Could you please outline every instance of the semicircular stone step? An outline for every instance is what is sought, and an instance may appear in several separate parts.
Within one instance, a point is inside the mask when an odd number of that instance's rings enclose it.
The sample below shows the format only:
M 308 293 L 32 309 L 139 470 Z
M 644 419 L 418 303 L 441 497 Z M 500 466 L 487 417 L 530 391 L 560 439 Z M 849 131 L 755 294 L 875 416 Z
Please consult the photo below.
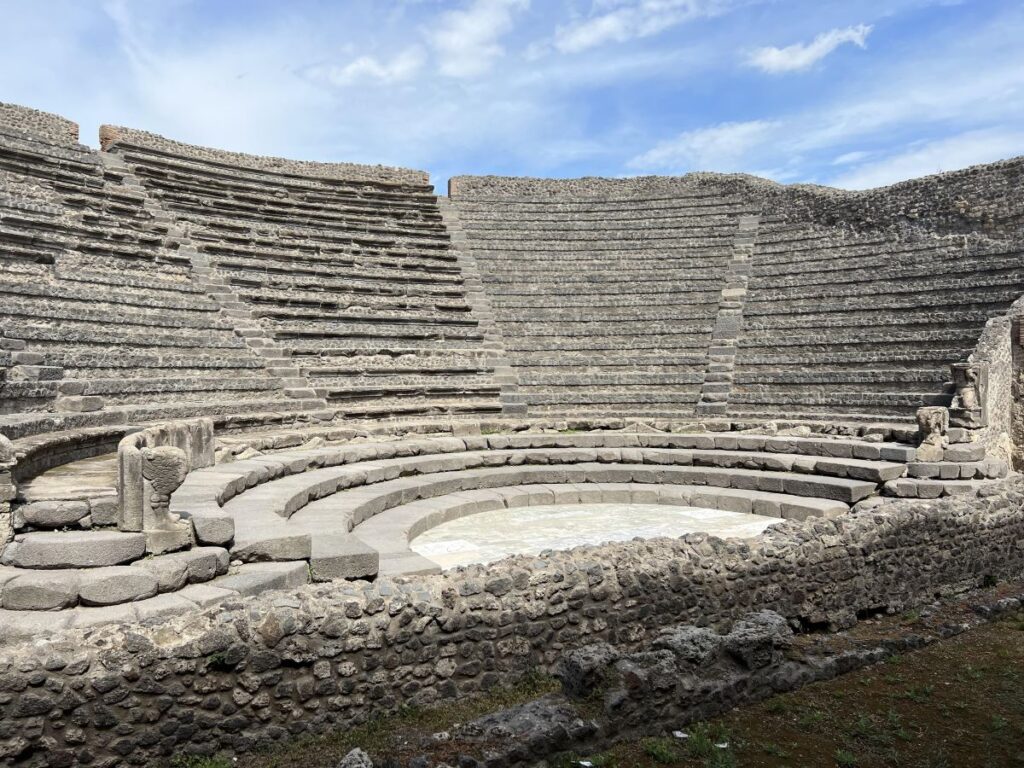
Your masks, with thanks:
M 40 532 L 30 533 L 19 537 L 4 549 L 2 564 L 23 568 L 39 569 L 90 568 L 118 565 L 140 559 L 145 555 L 146 541 L 144 534 L 102 530 L 98 531 Z

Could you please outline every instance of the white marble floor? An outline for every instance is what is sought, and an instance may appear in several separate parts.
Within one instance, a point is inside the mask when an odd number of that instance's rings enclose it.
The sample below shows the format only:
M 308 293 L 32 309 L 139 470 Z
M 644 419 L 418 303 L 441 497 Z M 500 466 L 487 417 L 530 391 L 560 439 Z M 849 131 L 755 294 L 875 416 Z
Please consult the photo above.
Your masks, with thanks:
M 721 537 L 754 538 L 779 518 L 683 506 L 601 503 L 581 505 L 552 505 L 505 509 L 476 514 L 449 522 L 425 532 L 411 543 L 410 548 L 447 569 L 455 566 L 491 562 L 512 554 L 536 554 L 547 549 L 567 549 L 578 545 L 630 540 L 634 538 L 676 537 L 693 532 L 704 532 Z

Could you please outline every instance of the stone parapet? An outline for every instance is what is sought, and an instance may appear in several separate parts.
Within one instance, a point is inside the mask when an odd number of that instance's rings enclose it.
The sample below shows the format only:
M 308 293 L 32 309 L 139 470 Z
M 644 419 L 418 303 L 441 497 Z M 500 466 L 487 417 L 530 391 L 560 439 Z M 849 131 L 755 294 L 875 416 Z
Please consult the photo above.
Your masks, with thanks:
M 100 129 L 101 148 L 106 152 L 118 145 L 135 146 L 160 153 L 262 172 L 346 181 L 362 181 L 376 183 L 426 186 L 429 182 L 429 175 L 423 171 L 378 165 L 368 165 L 348 163 L 328 163 L 261 156 L 193 145 L 169 139 L 153 133 L 119 126 L 103 125 Z
M 45 141 L 60 145 L 78 145 L 79 129 L 78 124 L 59 115 L 13 104 L 0 102 L 0 129 L 8 127 L 28 136 L 39 138 Z

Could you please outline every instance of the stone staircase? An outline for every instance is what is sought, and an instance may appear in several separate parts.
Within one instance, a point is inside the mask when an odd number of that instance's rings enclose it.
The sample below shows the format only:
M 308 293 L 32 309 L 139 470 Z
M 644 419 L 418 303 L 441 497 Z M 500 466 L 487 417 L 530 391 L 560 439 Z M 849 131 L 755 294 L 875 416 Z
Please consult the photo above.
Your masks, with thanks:
M 749 278 L 749 267 L 756 239 L 759 215 L 744 215 L 739 218 L 733 244 L 734 250 L 726 284 L 723 288 L 714 330 L 712 334 L 712 345 L 708 351 L 708 361 L 701 390 L 701 395 L 695 411 L 700 414 L 726 414 L 732 385 L 737 343 L 743 332 L 743 302 L 746 295 Z

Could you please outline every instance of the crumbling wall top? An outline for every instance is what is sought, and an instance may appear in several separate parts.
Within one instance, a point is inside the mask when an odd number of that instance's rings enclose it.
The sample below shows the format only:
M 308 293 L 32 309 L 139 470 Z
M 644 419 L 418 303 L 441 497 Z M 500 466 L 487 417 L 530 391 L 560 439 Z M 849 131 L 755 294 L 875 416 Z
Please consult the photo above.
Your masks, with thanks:
M 424 171 L 379 165 L 369 165 L 350 163 L 331 163 L 295 160 L 255 155 L 199 146 L 176 141 L 150 132 L 120 126 L 104 125 L 100 128 L 99 138 L 102 151 L 108 151 L 118 145 L 130 145 L 161 153 L 213 163 L 265 172 L 344 181 L 361 181 L 390 184 L 429 185 L 429 175 Z
M 18 105 L 0 102 L 0 127 L 12 129 L 20 133 L 30 135 L 58 145 L 77 145 L 79 138 L 79 128 L 78 124 L 59 115 Z

